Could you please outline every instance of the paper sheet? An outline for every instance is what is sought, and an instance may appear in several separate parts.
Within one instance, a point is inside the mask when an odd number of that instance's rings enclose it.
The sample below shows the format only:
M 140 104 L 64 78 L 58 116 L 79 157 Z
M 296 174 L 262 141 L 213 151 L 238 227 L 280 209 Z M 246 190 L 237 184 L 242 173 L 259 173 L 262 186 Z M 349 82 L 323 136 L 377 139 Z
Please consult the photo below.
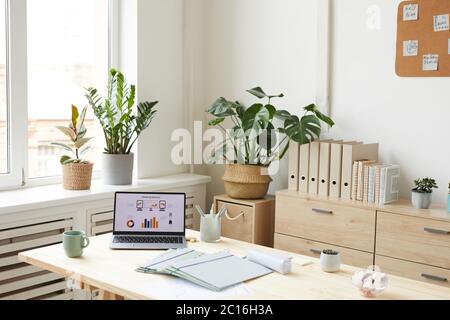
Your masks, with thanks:
M 446 31 L 450 30 L 449 18 L 450 16 L 449 14 L 446 14 L 442 15 L 434 16 L 434 30 L 435 32 Z
M 406 21 L 413 21 L 418 20 L 419 14 L 419 5 L 417 4 L 408 4 L 403 7 L 403 20 Z
M 168 277 L 163 280 L 154 280 L 156 281 L 149 280 L 145 285 L 144 290 L 145 294 L 162 300 L 176 300 L 180 299 L 185 300 L 218 300 L 230 297 L 243 297 L 251 295 L 254 292 L 244 284 L 241 284 L 219 292 L 211 291 L 209 290 L 182 279 Z
M 408 57 L 413 56 L 417 56 L 418 54 L 419 41 L 417 40 L 408 40 L 403 42 L 403 56 Z
M 437 71 L 438 69 L 438 67 L 439 55 L 435 54 L 428 54 L 423 56 L 423 71 Z

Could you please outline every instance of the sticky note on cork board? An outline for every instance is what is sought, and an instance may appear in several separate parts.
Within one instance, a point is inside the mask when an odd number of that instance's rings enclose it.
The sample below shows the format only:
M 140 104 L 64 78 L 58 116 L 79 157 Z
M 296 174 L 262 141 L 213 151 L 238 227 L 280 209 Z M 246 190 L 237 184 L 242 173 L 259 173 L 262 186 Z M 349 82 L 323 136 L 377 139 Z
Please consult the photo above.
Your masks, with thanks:
M 396 74 L 401 77 L 450 77 L 450 29 L 450 20 L 450 0 L 412 0 L 410 1 L 404 1 L 399 4 L 397 21 L 396 70 Z

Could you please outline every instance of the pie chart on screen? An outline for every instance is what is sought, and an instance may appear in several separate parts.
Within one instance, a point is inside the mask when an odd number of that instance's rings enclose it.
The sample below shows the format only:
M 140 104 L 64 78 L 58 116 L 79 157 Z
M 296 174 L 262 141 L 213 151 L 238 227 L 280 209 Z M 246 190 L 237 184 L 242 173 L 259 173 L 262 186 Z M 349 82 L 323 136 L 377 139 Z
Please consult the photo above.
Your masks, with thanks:
M 127 223 L 128 228 L 132 228 L 136 225 L 135 224 L 133 220 L 129 220 Z

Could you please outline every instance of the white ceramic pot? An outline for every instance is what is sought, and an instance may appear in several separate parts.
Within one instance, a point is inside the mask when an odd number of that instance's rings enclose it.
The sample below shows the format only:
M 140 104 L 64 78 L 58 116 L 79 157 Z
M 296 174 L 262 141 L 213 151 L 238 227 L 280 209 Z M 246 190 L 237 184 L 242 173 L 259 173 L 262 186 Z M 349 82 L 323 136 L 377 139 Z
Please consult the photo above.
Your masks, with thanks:
M 340 253 L 336 252 L 334 253 L 336 254 L 328 254 L 326 249 L 321 253 L 320 262 L 322 271 L 332 273 L 340 271 L 341 265 L 341 257 Z
M 432 193 L 421 193 L 413 191 L 412 192 L 412 203 L 415 209 L 429 209 L 431 205 L 432 201 Z
M 103 154 L 103 167 L 104 183 L 108 185 L 131 185 L 133 181 L 134 154 L 132 153 L 126 155 L 119 155 Z

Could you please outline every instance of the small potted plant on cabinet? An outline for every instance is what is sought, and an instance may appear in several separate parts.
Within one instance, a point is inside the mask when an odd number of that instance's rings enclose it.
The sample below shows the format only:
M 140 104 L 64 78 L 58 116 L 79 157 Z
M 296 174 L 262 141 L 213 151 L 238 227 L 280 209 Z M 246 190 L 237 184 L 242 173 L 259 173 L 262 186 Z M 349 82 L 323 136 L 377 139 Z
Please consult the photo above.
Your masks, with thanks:
M 413 206 L 417 209 L 429 209 L 431 205 L 432 201 L 432 195 L 433 189 L 438 188 L 435 180 L 430 178 L 424 178 L 422 179 L 414 180 L 415 186 L 412 190 L 412 202 Z
M 60 142 L 54 142 L 51 144 L 71 154 L 69 155 L 65 155 L 61 157 L 60 162 L 62 166 L 63 176 L 63 187 L 68 190 L 89 190 L 91 186 L 93 163 L 82 159 L 83 155 L 91 148 L 85 145 L 92 139 L 85 137 L 87 130 L 84 124 L 87 108 L 86 106 L 80 114 L 76 106 L 72 105 L 72 120 L 68 127 L 55 127 L 70 139 L 70 143 Z
M 106 142 L 106 147 L 103 157 L 103 171 L 105 183 L 109 185 L 128 185 L 132 184 L 134 160 L 134 155 L 132 152 L 132 148 L 143 131 L 149 127 L 157 111 L 153 109 L 159 102 L 142 102 L 137 105 L 137 114 L 134 110 L 136 89 L 135 85 L 128 85 L 123 74 L 115 69 L 111 69 L 109 73 L 109 79 L 107 89 L 107 96 L 104 98 L 100 97 L 97 89 L 93 88 L 86 89 L 86 95 L 87 99 L 103 129 L 104 135 Z
M 209 122 L 209 126 L 218 127 L 224 132 L 226 137 L 223 142 L 211 157 L 210 164 L 215 164 L 225 161 L 226 169 L 223 179 L 226 192 L 230 197 L 238 199 L 257 199 L 265 197 L 272 180 L 268 173 L 268 168 L 272 162 L 283 159 L 289 148 L 289 142 L 294 141 L 300 144 L 307 144 L 320 137 L 321 131 L 321 121 L 330 126 L 334 125 L 333 120 L 321 113 L 313 103 L 303 109 L 304 115 L 300 118 L 284 110 L 277 110 L 271 102 L 276 98 L 283 98 L 284 94 L 274 95 L 267 95 L 261 87 L 246 91 L 261 100 L 266 99 L 267 103 L 256 103 L 247 108 L 240 103 L 229 101 L 224 98 L 217 99 L 207 112 L 215 118 Z M 226 129 L 223 124 L 228 119 L 234 126 L 230 129 Z

